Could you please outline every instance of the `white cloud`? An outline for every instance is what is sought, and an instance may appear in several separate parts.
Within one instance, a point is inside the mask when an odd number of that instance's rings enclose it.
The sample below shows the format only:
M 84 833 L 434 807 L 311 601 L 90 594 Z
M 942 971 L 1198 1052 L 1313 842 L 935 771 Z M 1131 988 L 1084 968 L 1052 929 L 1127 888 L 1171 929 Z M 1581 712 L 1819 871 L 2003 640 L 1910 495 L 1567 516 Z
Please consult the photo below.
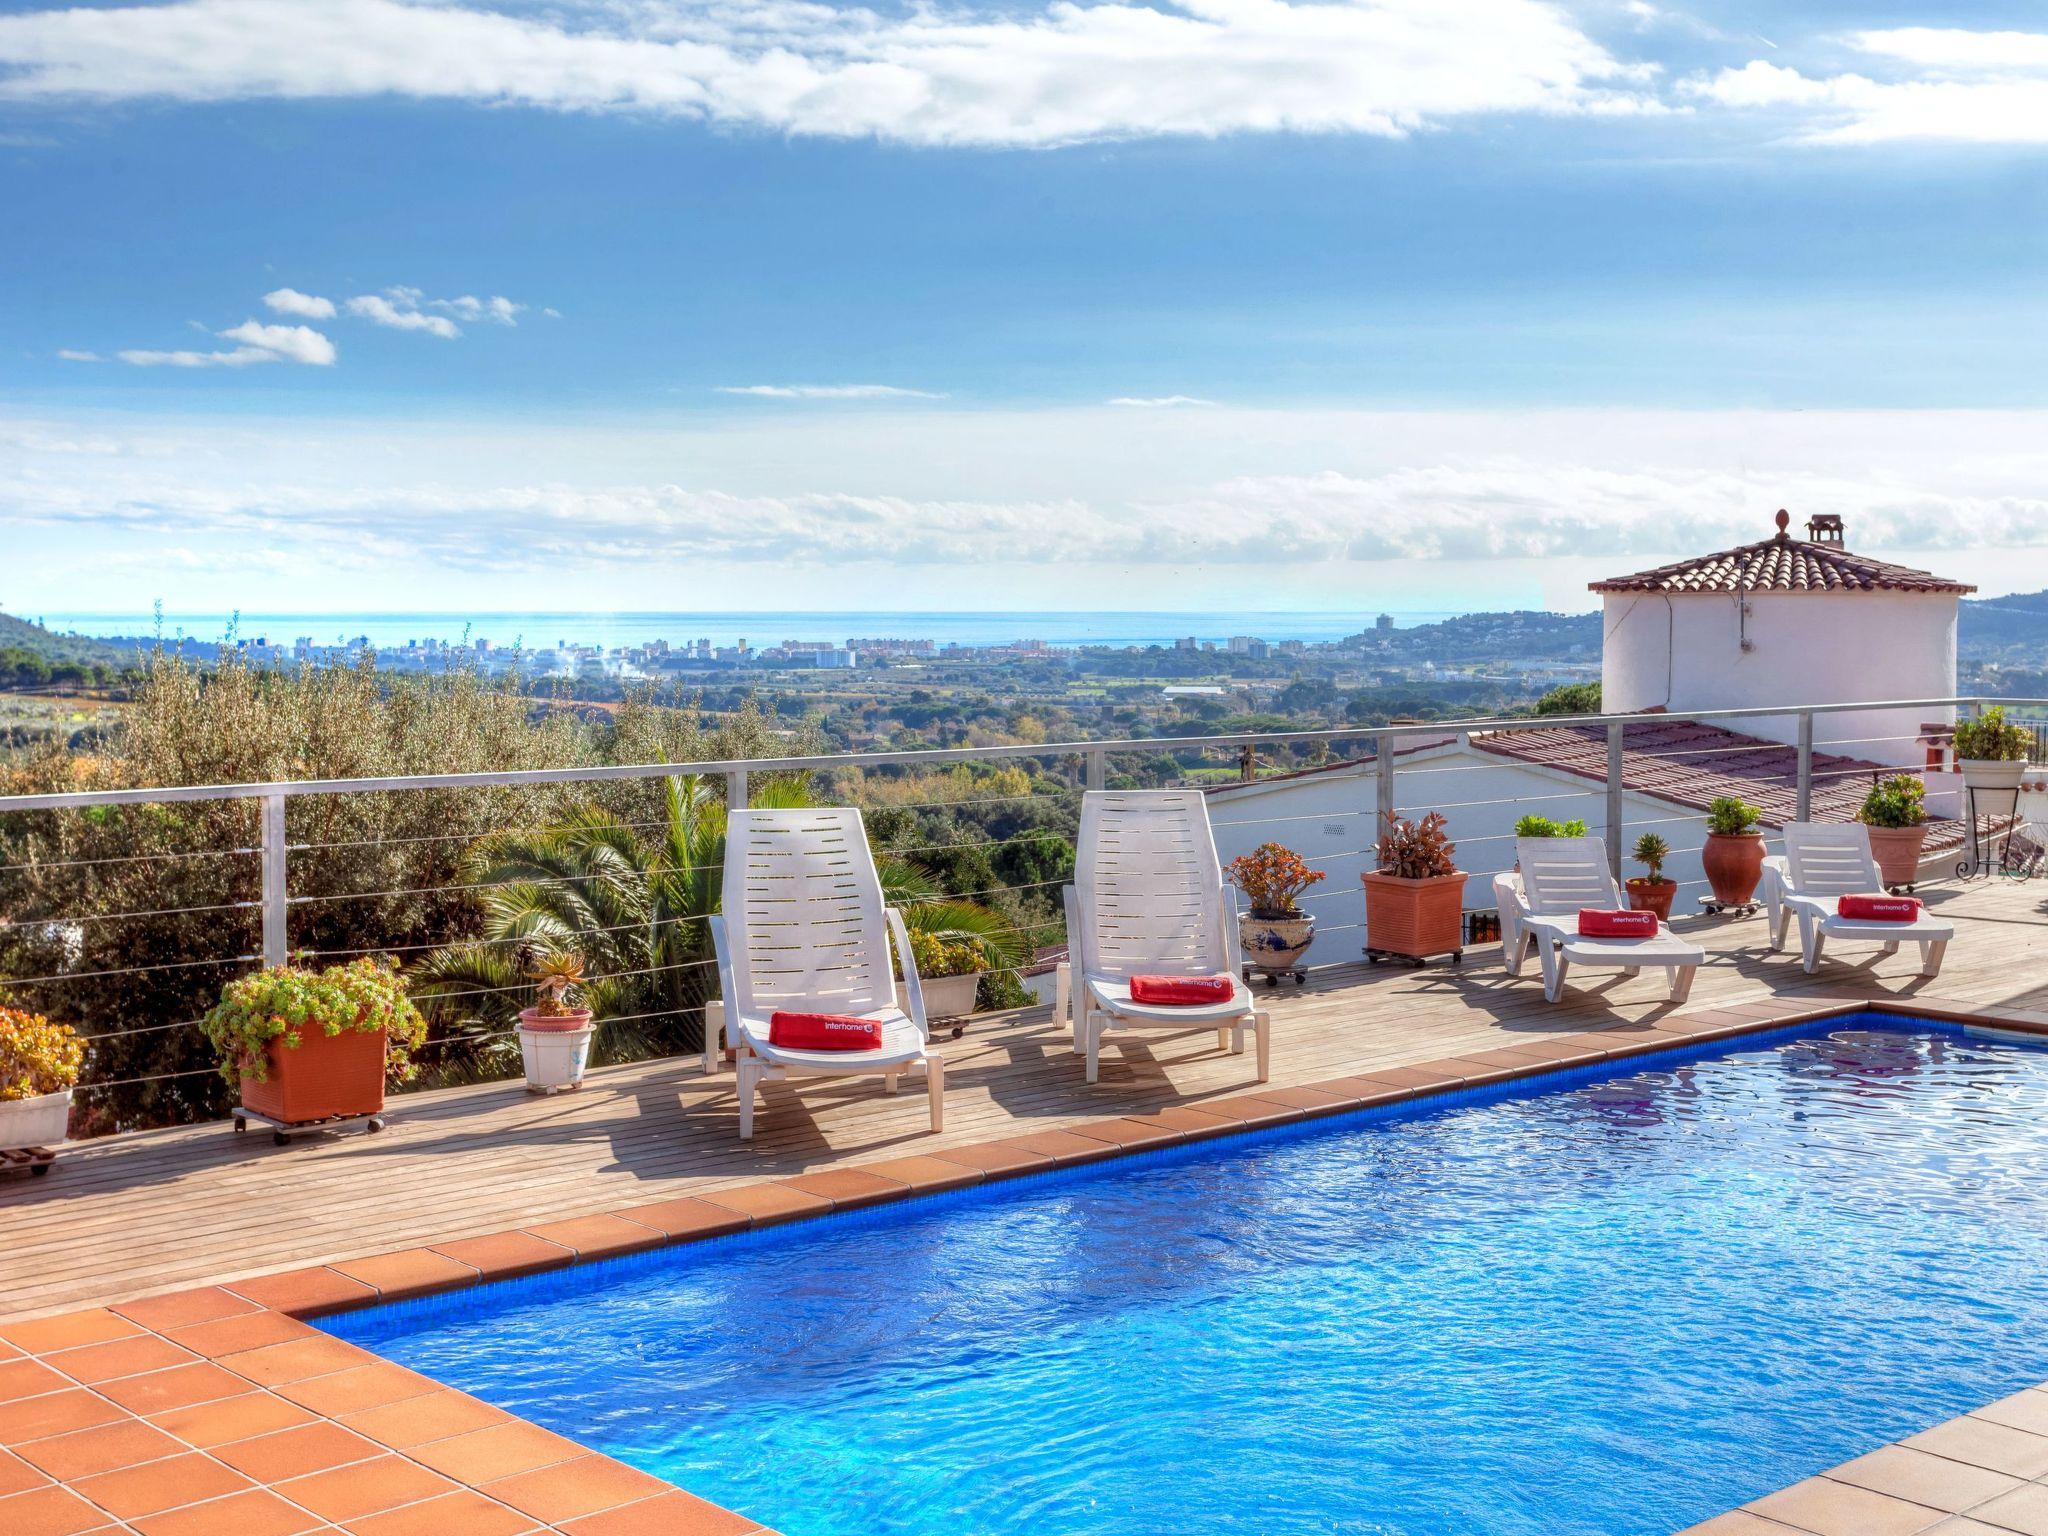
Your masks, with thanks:
M 1191 407 L 1214 407 L 1219 403 L 1212 400 L 1180 394 L 1166 396 L 1150 397 L 1116 397 L 1105 401 L 1107 405 L 1117 407 L 1165 409 Z
M 500 295 L 484 299 L 465 295 L 451 299 L 424 299 L 424 306 L 472 323 L 487 322 L 509 326 L 516 325 L 516 318 L 526 307 Z M 413 294 L 416 303 L 422 300 L 417 290 L 407 290 Z
M 937 144 L 1048 145 L 1142 135 L 1285 131 L 1401 135 L 1465 118 L 1498 113 L 1604 113 L 1660 110 L 1638 90 L 1652 72 L 1616 60 L 1556 6 L 1537 0 L 1179 0 L 1173 6 L 1054 0 L 1041 10 L 991 5 L 979 11 L 912 6 L 899 13 L 798 3 L 600 4 L 549 10 L 373 0 L 173 0 L 173 4 L 51 8 L 0 18 L 0 98 L 227 100 L 392 95 L 571 111 L 631 111 L 803 134 Z
M 324 320 L 334 318 L 337 312 L 334 303 L 326 298 L 302 293 L 289 287 L 283 287 L 263 295 L 263 303 L 274 312 L 303 318 Z
M 894 398 L 944 399 L 947 395 L 916 389 L 877 384 L 823 385 L 783 385 L 760 384 L 744 386 L 722 386 L 715 388 L 718 393 L 764 398 L 816 400 L 840 400 Z
M 89 350 L 71 349 L 60 349 L 56 355 L 61 359 L 74 362 L 82 362 L 89 363 L 102 361 L 100 354 Z
M 2048 34 L 1925 28 L 1904 28 L 1854 33 L 1849 43 L 1872 57 L 1873 72 L 1813 76 L 1762 60 L 1683 81 L 1680 89 L 1689 96 L 1734 109 L 1790 111 L 1805 124 L 1797 137 L 1810 144 L 1863 145 L 1915 140 L 1986 144 L 2048 144 Z
M 186 368 L 241 367 L 284 360 L 317 367 L 334 364 L 338 353 L 330 339 L 309 327 L 266 324 L 252 319 L 216 333 L 221 339 L 239 343 L 234 349 L 213 351 L 128 349 L 117 354 L 123 362 L 142 367 L 164 366 Z
M 445 339 L 453 339 L 462 335 L 459 326 L 443 316 L 424 313 L 416 307 L 416 300 L 395 299 L 382 295 L 362 295 L 348 299 L 344 307 L 350 315 L 370 320 L 377 325 L 393 329 L 424 332 Z M 403 294 L 406 290 L 390 290 L 395 294 Z

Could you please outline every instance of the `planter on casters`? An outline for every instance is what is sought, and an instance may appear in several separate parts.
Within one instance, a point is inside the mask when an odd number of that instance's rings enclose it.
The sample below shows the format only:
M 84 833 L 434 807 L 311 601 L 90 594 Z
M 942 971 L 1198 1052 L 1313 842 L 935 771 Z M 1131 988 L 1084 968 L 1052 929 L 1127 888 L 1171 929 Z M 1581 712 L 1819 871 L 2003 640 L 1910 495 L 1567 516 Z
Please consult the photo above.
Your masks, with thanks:
M 953 1038 L 958 1038 L 964 1031 L 964 1020 L 974 1012 L 981 972 L 970 972 L 956 975 L 920 979 L 928 1023 L 951 1021 Z
M 1261 973 L 1269 986 L 1276 986 L 1284 975 L 1300 984 L 1305 983 L 1306 973 L 1299 963 L 1313 942 L 1315 925 L 1313 916 L 1300 912 L 1263 912 L 1255 909 L 1239 918 L 1240 945 L 1245 958 L 1241 976 L 1248 983 L 1254 971 Z
M 1445 955 L 1454 963 L 1462 962 L 1462 903 L 1466 875 L 1462 871 L 1416 879 L 1367 870 L 1361 874 L 1367 902 L 1367 933 L 1366 958 L 1372 963 L 1396 957 L 1417 965 L 1434 956 Z
M 35 1175 L 47 1174 L 57 1145 L 65 1140 L 73 1093 L 68 1089 L 13 1101 L 0 1101 L 0 1166 L 25 1165 Z
M 270 1040 L 265 1056 L 267 1074 L 259 1079 L 252 1070 L 254 1063 L 245 1056 L 240 1080 L 241 1102 L 234 1116 L 235 1130 L 244 1130 L 251 1119 L 271 1126 L 275 1142 L 285 1144 L 292 1131 L 366 1118 L 369 1131 L 382 1129 L 387 1053 L 386 1032 L 345 1029 L 331 1036 L 315 1025 L 301 1029 L 299 1046 L 290 1049 L 280 1040 Z
M 544 1015 L 530 1007 L 519 1014 L 518 1034 L 528 1092 L 547 1094 L 578 1089 L 584 1076 L 593 1029 L 591 1010 L 579 1009 L 556 1015 Z
M 1651 880 L 1643 878 L 1631 878 L 1626 883 L 1626 892 L 1632 910 L 1653 912 L 1660 921 L 1668 921 L 1678 884 L 1671 880 Z
M 1703 869 L 1713 894 L 1702 901 L 1709 911 L 1720 912 L 1739 908 L 1746 916 L 1757 909 L 1756 891 L 1761 879 L 1765 849 L 1764 837 L 1758 832 L 1728 833 L 1708 832 L 1701 853 Z

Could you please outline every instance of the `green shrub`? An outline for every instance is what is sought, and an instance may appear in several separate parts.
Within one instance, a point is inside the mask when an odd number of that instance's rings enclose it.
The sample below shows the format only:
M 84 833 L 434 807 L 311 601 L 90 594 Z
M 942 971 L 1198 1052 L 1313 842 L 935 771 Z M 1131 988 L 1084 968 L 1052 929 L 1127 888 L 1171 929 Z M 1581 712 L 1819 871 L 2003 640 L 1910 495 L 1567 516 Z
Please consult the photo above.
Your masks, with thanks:
M 2008 721 L 2002 706 L 1994 706 L 1976 717 L 1959 721 L 1955 727 L 1954 748 L 1959 760 L 2027 761 L 2031 753 L 2034 739 L 2032 731 L 2017 723 Z
M 1871 787 L 1855 818 L 1868 826 L 1883 828 L 1908 828 L 1921 825 L 1926 819 L 1922 781 L 1912 775 L 1900 774 L 1886 777 Z
M 394 1081 L 406 1081 L 412 1074 L 412 1054 L 425 1039 L 426 1025 L 389 960 L 366 957 L 317 971 L 291 966 L 271 968 L 227 983 L 218 1002 L 200 1024 L 218 1054 L 222 1077 L 234 1086 L 246 1075 L 263 1082 L 269 1076 L 268 1047 L 275 1040 L 287 1049 L 298 1049 L 309 1029 L 333 1038 L 347 1031 L 386 1034 L 388 1072 Z
M 1731 836 L 1747 835 L 1757 831 L 1762 814 L 1761 809 L 1735 797 L 1724 796 L 1714 799 L 1710 804 L 1708 816 L 1708 829 L 1713 834 Z
M 1522 816 L 1516 823 L 1515 832 L 1516 837 L 1541 838 L 1562 838 L 1583 837 L 1588 835 L 1588 828 L 1585 820 L 1576 818 L 1560 822 L 1536 813 Z
M 1548 691 L 1537 700 L 1532 711 L 1537 716 L 1569 716 L 1599 714 L 1602 704 L 1602 685 L 1597 681 L 1561 685 Z

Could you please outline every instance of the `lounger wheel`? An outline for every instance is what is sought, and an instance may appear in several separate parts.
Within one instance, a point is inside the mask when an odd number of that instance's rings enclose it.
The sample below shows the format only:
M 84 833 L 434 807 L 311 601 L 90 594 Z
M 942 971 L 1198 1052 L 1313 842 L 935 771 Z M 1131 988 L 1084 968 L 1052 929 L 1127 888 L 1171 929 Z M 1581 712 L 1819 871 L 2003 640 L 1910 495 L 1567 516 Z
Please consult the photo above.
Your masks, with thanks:
M 288 1145 L 291 1139 L 282 1129 L 273 1129 L 272 1134 L 273 1144 L 280 1147 Z
M 385 1121 L 380 1117 L 371 1117 L 367 1122 L 366 1129 L 368 1133 L 374 1134 L 382 1131 L 385 1127 Z
M 246 1117 L 238 1114 L 233 1117 L 233 1130 L 238 1133 L 246 1132 L 248 1124 Z
M 30 1169 L 31 1177 L 39 1178 L 47 1176 L 50 1172 L 53 1165 L 54 1159 L 46 1159 L 33 1164 Z

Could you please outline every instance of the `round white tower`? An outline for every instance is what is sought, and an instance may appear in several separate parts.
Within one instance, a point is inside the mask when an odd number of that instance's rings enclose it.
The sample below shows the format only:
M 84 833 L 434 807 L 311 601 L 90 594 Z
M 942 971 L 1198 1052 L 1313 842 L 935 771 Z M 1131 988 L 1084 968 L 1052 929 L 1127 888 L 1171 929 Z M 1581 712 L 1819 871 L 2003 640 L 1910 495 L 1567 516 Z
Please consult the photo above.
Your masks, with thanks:
M 1774 539 L 1590 584 L 1603 598 L 1603 709 L 1616 712 L 1662 708 L 1679 711 L 1951 697 L 1956 688 L 1956 631 L 1959 599 L 1975 587 L 1846 551 L 1839 516 L 1814 517 L 1805 540 L 1789 537 L 1790 513 L 1780 510 Z M 1861 759 L 1918 767 L 1925 759 L 1918 740 L 1926 724 L 1953 722 L 1953 710 L 1911 709 L 1830 714 L 1815 717 L 1815 742 Z M 1734 729 L 1775 741 L 1796 742 L 1797 717 L 1775 716 L 1728 722 Z

